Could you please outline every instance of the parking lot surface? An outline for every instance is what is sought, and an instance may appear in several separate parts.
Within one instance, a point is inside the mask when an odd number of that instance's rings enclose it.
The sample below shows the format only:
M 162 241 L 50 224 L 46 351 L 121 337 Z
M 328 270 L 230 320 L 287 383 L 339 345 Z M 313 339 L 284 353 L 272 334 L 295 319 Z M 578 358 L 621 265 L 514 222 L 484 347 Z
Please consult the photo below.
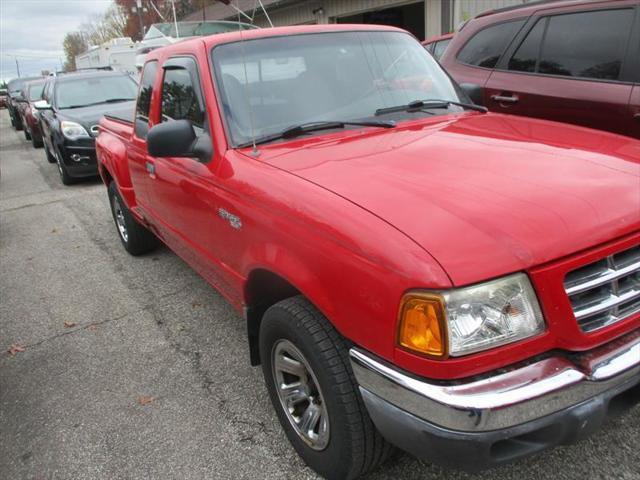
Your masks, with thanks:
M 0 477 L 8 479 L 205 479 L 318 479 L 299 459 L 286 440 L 270 405 L 260 369 L 249 366 L 243 319 L 189 267 L 165 247 L 140 259 L 131 257 L 122 248 L 111 220 L 105 189 L 97 180 L 63 188 L 55 166 L 47 163 L 43 150 L 34 150 L 21 133 L 10 130 L 7 112 L 0 110 Z M 640 407 L 611 421 L 600 433 L 574 446 L 564 447 L 476 476 L 430 466 L 402 453 L 371 475 L 370 479 L 465 479 L 488 480 L 542 478 L 567 479 L 640 479 Z

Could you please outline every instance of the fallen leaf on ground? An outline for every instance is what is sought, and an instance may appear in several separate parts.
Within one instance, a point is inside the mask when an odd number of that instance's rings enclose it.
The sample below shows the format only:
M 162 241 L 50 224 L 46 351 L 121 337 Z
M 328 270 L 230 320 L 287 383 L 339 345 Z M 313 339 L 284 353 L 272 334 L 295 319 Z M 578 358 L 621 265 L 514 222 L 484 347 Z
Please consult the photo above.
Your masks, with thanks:
M 56 233 L 57 231 L 56 227 L 55 229 L 54 227 L 51 231 L 51 233 Z
M 25 347 L 17 344 L 12 344 L 7 351 L 11 356 L 15 356 L 17 353 L 26 351 L 25 350 Z
M 202 305 L 201 303 L 197 301 L 193 301 L 192 304 L 192 308 L 194 308 L 198 307 Z
M 98 329 L 98 326 L 96 325 L 91 325 L 87 328 L 90 330 L 94 331 Z
M 77 324 L 74 322 L 69 321 L 65 321 L 64 323 L 64 327 L 67 328 L 72 328 L 76 326 Z
M 138 399 L 138 403 L 142 406 L 152 403 L 154 400 L 154 398 L 150 396 L 140 396 Z

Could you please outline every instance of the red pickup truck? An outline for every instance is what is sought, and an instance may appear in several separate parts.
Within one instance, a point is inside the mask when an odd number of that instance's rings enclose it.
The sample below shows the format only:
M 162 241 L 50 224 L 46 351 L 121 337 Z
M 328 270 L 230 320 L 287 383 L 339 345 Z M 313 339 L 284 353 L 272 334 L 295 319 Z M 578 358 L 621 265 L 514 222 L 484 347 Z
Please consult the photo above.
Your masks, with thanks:
M 149 252 L 161 239 L 237 307 L 246 321 L 250 362 L 262 365 L 268 392 L 286 435 L 303 459 L 325 478 L 353 478 L 383 463 L 395 446 L 430 461 L 472 470 L 489 467 L 579 439 L 597 429 L 609 414 L 631 407 L 640 398 L 640 142 L 631 138 L 543 120 L 491 113 L 474 104 L 412 36 L 396 28 L 377 26 L 327 25 L 266 29 L 222 34 L 172 45 L 150 52 L 143 70 L 135 118 L 104 117 L 96 143 L 99 168 L 122 244 L 133 256 Z

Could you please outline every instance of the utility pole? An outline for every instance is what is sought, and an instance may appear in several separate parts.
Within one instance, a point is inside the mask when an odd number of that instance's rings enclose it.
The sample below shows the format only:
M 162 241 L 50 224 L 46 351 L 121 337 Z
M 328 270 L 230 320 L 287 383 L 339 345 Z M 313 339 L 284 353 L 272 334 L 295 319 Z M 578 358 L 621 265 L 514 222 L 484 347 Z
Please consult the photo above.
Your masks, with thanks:
M 204 23 L 206 20 L 206 16 L 205 9 L 206 1 L 204 0 L 202 0 L 202 19 Z
M 146 12 L 146 8 L 143 8 L 142 4 L 142 0 L 136 0 L 136 5 L 132 7 L 132 11 L 137 14 L 139 23 L 140 39 L 141 41 L 145 33 L 144 29 L 144 25 L 142 15 L 145 10 Z
M 17 76 L 20 77 L 20 70 L 19 65 L 18 58 L 16 55 L 14 58 L 15 60 L 17 72 Z

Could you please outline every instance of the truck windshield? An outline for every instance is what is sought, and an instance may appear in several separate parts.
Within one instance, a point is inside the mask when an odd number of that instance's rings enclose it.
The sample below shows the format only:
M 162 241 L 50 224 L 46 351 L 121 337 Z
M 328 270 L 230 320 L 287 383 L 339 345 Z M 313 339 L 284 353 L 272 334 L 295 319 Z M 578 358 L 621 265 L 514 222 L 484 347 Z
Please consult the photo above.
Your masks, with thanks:
M 253 139 L 272 135 L 290 126 L 325 121 L 354 121 L 374 118 L 376 111 L 412 102 L 418 99 L 439 99 L 444 101 L 463 102 L 454 84 L 437 63 L 416 40 L 406 33 L 386 31 L 363 31 L 310 34 L 283 37 L 263 38 L 221 45 L 214 48 L 212 52 L 216 81 L 221 93 L 221 102 L 231 142 L 236 146 L 245 144 Z M 421 111 L 396 112 L 396 116 L 402 118 L 425 114 L 434 115 L 447 113 L 447 108 L 427 112 Z
M 137 95 L 137 83 L 130 77 L 126 75 L 108 75 L 61 81 L 56 87 L 56 97 L 57 107 L 61 109 L 70 108 L 77 108 L 104 103 L 111 103 L 121 101 L 135 100 Z

